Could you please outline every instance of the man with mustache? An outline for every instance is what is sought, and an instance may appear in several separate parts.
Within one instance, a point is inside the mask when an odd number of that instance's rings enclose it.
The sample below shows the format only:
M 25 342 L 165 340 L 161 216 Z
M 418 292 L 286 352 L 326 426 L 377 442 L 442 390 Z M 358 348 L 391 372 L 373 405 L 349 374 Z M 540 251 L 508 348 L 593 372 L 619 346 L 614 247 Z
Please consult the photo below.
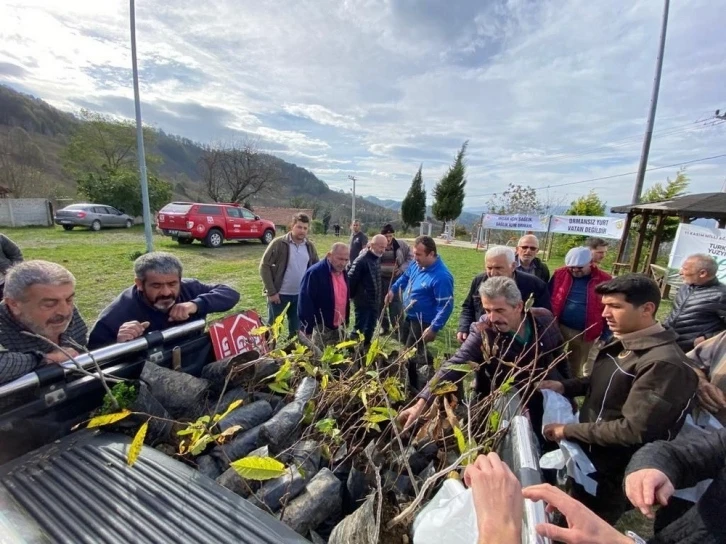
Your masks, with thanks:
M 159 331 L 176 325 L 192 318 L 203 319 L 207 314 L 228 311 L 236 305 L 240 298 L 239 293 L 225 284 L 209 285 L 193 279 L 182 279 L 182 264 L 176 256 L 165 252 L 153 252 L 141 256 L 135 262 L 135 284 L 122 292 L 112 303 L 103 310 L 92 330 L 89 339 L 89 348 L 94 349 L 115 343 L 130 341 L 149 331 Z
M 8 270 L 5 283 L 4 299 L 0 305 L 0 383 L 5 383 L 20 377 L 45 364 L 56 364 L 69 360 L 68 355 L 74 356 L 78 354 L 73 345 L 86 346 L 87 327 L 74 304 L 75 278 L 68 270 L 57 264 L 45 261 L 33 260 L 17 264 Z M 61 346 L 62 351 L 54 346 Z

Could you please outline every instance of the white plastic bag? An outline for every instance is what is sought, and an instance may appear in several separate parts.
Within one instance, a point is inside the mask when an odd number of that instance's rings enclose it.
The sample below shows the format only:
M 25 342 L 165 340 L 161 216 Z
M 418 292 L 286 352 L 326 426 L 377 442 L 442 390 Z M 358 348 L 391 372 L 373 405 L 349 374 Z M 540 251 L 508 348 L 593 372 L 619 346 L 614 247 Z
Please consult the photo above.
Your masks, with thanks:
M 466 489 L 460 481 L 448 478 L 437 493 L 416 517 L 413 523 L 413 544 L 441 544 L 451 542 L 463 544 L 476 544 L 479 536 L 471 489 Z
M 588 475 L 596 473 L 596 469 L 581 447 L 576 443 L 563 439 L 559 444 L 559 449 L 541 456 L 540 467 L 544 469 L 560 469 L 566 467 L 568 476 L 572 478 L 589 493 L 594 496 L 597 490 L 597 482 Z M 552 423 L 565 424 L 578 423 L 578 415 L 572 413 L 572 406 L 569 400 L 555 391 L 543 389 L 541 392 L 544 398 L 544 410 L 542 423 L 543 427 Z
M 711 432 L 715 430 L 723 428 L 720 422 L 711 414 L 703 410 L 699 410 L 693 413 L 696 414 L 696 420 L 690 415 L 687 416 L 683 427 L 679 433 L 679 437 L 687 437 L 695 434 Z M 694 486 L 689 488 L 676 490 L 674 496 L 681 499 L 696 503 L 706 490 L 713 480 L 709 479 L 700 482 Z

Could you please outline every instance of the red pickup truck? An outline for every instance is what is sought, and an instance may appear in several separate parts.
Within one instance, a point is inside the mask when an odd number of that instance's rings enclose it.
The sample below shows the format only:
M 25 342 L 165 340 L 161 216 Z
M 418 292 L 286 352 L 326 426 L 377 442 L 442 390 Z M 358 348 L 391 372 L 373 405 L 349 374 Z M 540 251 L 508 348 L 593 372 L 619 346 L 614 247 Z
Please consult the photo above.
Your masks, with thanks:
M 195 239 L 200 241 L 206 246 L 212 248 L 220 247 L 225 240 L 239 240 L 258 239 L 264 244 L 269 244 L 275 237 L 275 225 L 270 221 L 262 219 L 247 209 L 237 204 L 213 204 L 182 202 L 174 202 L 162 207 L 157 216 L 157 228 L 163 234 L 171 237 L 180 244 L 191 244 Z

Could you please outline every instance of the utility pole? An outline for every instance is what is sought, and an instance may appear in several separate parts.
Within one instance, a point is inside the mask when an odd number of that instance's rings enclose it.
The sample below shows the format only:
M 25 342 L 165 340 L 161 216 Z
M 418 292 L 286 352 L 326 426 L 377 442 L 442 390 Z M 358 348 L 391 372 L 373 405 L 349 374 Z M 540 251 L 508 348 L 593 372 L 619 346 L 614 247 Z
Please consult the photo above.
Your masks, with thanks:
M 348 175 L 348 179 L 353 182 L 352 195 L 352 214 L 351 225 L 356 219 L 356 177 L 352 175 Z
M 664 0 L 664 5 L 660 38 L 659 50 L 656 65 L 656 71 L 653 86 L 649 114 L 647 122 L 647 126 L 642 148 L 640 161 L 634 189 L 631 204 L 635 205 L 639 202 L 643 186 L 645 173 L 647 166 L 649 153 L 653 130 L 659 92 L 666 37 L 669 8 L 670 0 Z
M 146 243 L 146 252 L 153 252 L 153 241 L 148 184 L 143 133 L 138 76 L 135 23 L 135 0 L 130 0 L 130 25 L 133 79 L 137 138 L 137 157 L 139 169 L 141 188 L 144 228 Z

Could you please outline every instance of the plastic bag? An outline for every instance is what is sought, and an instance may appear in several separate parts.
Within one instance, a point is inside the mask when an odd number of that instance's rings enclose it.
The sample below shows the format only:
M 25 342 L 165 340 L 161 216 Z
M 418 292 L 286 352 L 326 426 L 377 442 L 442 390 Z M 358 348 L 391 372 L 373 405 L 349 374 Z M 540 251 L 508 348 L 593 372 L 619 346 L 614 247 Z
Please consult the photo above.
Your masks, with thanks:
M 690 413 L 686 418 L 684 425 L 678 436 L 682 437 L 700 433 L 704 433 L 723 428 L 720 422 L 711 414 L 703 410 L 698 410 L 693 412 L 696 417 L 695 421 Z M 700 482 L 694 486 L 689 488 L 676 490 L 674 496 L 681 499 L 696 503 L 713 481 L 709 479 Z
M 416 517 L 413 523 L 413 544 L 441 544 L 445 542 L 454 542 L 464 544 L 476 544 L 479 534 L 471 489 L 466 489 L 460 481 L 448 478 L 437 493 Z
M 540 460 L 540 469 L 561 469 L 566 467 L 568 476 L 572 478 L 589 493 L 594 496 L 597 490 L 597 482 L 588 475 L 596 473 L 596 469 L 581 447 L 576 443 L 563 439 L 559 444 L 559 449 L 542 456 Z M 542 422 L 543 427 L 555 423 L 564 424 L 579 423 L 578 414 L 573 414 L 571 402 L 563 396 L 551 390 L 541 390 L 544 400 L 544 410 Z

